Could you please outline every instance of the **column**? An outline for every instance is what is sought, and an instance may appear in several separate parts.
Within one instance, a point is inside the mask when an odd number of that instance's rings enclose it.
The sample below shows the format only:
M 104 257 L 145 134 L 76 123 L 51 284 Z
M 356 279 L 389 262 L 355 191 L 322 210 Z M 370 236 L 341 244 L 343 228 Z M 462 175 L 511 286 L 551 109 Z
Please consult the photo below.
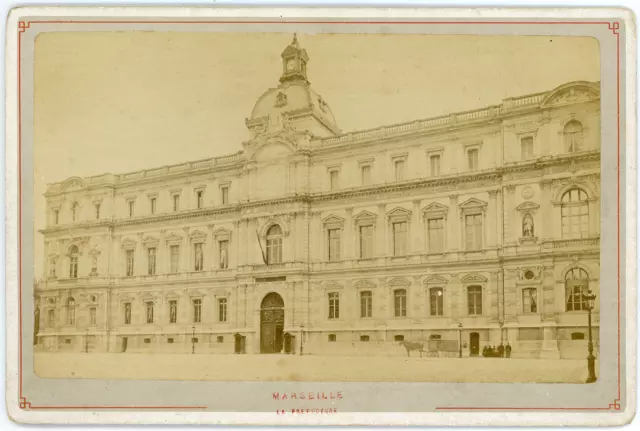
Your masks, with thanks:
M 516 240 L 517 236 L 517 232 L 518 224 L 516 219 L 515 206 L 515 186 L 511 185 L 505 186 L 506 192 L 506 199 L 505 218 L 505 244 L 514 244 Z
M 495 222 L 495 245 L 501 248 L 504 243 L 504 235 L 502 229 L 503 215 L 504 217 L 502 206 L 502 195 L 500 190 L 496 190 Z
M 491 271 L 489 278 L 488 289 L 490 306 L 489 311 L 490 321 L 497 322 L 501 320 L 500 312 L 501 310 L 501 284 L 500 275 L 498 271 Z
M 322 260 L 321 252 L 322 248 L 322 229 L 319 210 L 312 212 L 312 220 L 310 236 L 311 258 L 312 262 L 318 262 Z
M 138 233 L 138 242 L 135 249 L 134 254 L 134 275 L 136 276 L 147 275 L 146 266 L 145 252 L 145 248 L 143 242 L 143 233 Z
M 166 263 L 167 257 L 167 247 L 165 241 L 166 230 L 162 229 L 160 232 L 160 236 L 158 240 L 158 244 L 156 250 L 156 274 L 164 274 L 168 272 Z
M 487 228 L 487 246 L 493 249 L 496 245 L 497 230 L 496 217 L 496 202 L 497 190 L 489 190 L 489 205 L 487 211 L 487 217 L 488 221 Z
M 257 229 L 257 219 L 252 218 L 247 220 L 247 228 L 246 233 L 247 237 L 246 246 L 247 248 L 245 252 L 245 264 L 250 265 L 258 264 L 264 264 L 262 256 L 257 255 L 261 253 L 260 248 L 260 244 L 257 242 L 262 240 L 258 238 Z M 262 242 L 262 249 L 266 255 L 266 244 Z
M 421 200 L 414 200 L 413 203 L 412 219 L 411 223 L 412 225 L 409 234 L 413 237 L 413 241 L 412 254 L 420 255 L 420 254 L 424 253 L 424 224 L 420 222 L 420 212 Z
M 298 253 L 297 240 L 298 236 L 297 215 L 295 212 L 291 214 L 290 223 L 290 230 L 291 234 L 290 247 L 291 251 L 290 254 L 290 261 L 296 262 L 298 258 Z
M 552 204 L 551 187 L 551 181 L 546 180 L 542 180 L 539 185 L 541 190 L 540 211 L 535 220 L 534 229 L 534 235 L 543 240 L 549 240 L 553 238 L 555 230 L 554 227 L 561 222 L 554 217 L 554 212 Z M 561 232 L 559 228 L 557 232 Z M 557 236 L 560 238 L 561 234 Z
M 386 236 L 387 224 L 387 220 L 385 211 L 387 206 L 384 204 L 378 204 L 378 216 L 376 222 L 376 242 L 375 246 L 377 251 L 377 257 L 384 257 L 388 254 L 386 252 L 388 245 Z
M 343 260 L 350 260 L 354 258 L 354 243 L 353 208 L 348 208 L 344 210 L 346 214 L 345 224 L 343 230 L 343 248 L 344 256 Z
M 458 206 L 458 195 L 453 195 L 449 197 L 449 205 L 447 221 L 448 238 L 448 247 L 450 251 L 457 252 L 460 248 L 459 233 L 460 227 L 459 222 L 459 218 L 457 214 Z
M 450 280 L 446 287 L 444 301 L 447 305 L 446 316 L 450 317 L 455 320 L 459 320 L 463 316 L 462 312 L 463 306 L 462 297 L 462 287 L 457 274 L 451 274 Z

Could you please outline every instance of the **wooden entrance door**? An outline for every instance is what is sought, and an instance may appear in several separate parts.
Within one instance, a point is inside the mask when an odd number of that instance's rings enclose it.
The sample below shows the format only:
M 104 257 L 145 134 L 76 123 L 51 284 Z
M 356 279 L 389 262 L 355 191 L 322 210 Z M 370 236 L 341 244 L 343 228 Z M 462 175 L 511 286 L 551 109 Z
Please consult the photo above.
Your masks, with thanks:
M 470 356 L 477 356 L 479 353 L 479 348 L 480 344 L 479 339 L 479 334 L 473 331 L 470 335 Z
M 261 306 L 261 320 L 260 324 L 261 348 L 261 353 L 280 353 L 283 348 L 284 311 L 284 302 L 279 294 L 272 292 L 263 299 Z

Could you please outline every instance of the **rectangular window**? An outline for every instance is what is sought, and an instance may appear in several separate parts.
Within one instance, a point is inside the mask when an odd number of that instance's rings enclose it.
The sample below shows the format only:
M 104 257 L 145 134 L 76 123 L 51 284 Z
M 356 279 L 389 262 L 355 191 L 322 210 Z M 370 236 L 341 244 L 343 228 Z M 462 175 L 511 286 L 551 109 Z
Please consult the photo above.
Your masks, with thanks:
M 533 137 L 526 137 L 521 139 L 521 154 L 522 160 L 528 160 L 533 158 L 534 157 L 533 150 Z
M 478 149 L 469 149 L 467 152 L 468 165 L 468 169 L 471 170 L 477 170 L 478 168 L 478 156 L 479 152 Z
M 406 317 L 407 313 L 407 299 L 406 290 L 402 289 L 394 291 L 394 311 L 395 317 Z
M 146 323 L 151 325 L 154 321 L 154 306 L 153 302 L 146 302 Z
M 393 236 L 394 256 L 405 256 L 407 253 L 407 222 L 398 222 L 393 224 Z
M 54 224 L 57 225 L 59 224 L 59 210 L 54 210 Z
M 96 324 L 96 320 L 97 310 L 95 307 L 91 307 L 93 308 L 90 308 L 90 325 L 94 325 Z
M 131 303 L 125 303 L 124 306 L 124 324 L 131 324 Z
M 219 322 L 226 322 L 227 320 L 227 299 L 225 298 L 219 298 L 218 301 L 218 318 Z
M 440 175 L 440 155 L 433 155 L 431 156 L 430 157 L 430 166 L 431 176 L 436 176 Z
M 170 300 L 169 303 L 169 322 L 172 323 L 176 323 L 177 321 L 177 301 L 175 300 Z
M 229 203 L 229 187 L 227 186 L 223 186 L 225 187 L 221 187 L 221 201 L 223 205 L 225 205 Z
M 338 319 L 339 317 L 339 293 L 329 293 L 328 295 L 329 307 L 329 319 Z
M 430 316 L 443 316 L 443 288 L 432 288 L 429 290 L 430 300 Z
M 360 337 L 360 341 L 363 342 L 369 342 L 370 340 L 370 339 L 369 335 L 361 335 Z
M 134 250 L 126 250 L 126 276 L 133 276 L 134 272 Z
M 202 300 L 200 299 L 197 299 L 193 300 L 193 322 L 196 323 L 200 323 L 201 321 Z
M 362 165 L 361 168 L 361 183 L 363 186 L 371 184 L 371 166 L 369 165 Z
M 128 201 L 128 209 L 129 217 L 133 217 L 135 213 L 135 202 L 133 201 Z
M 373 258 L 373 225 L 368 225 L 359 227 L 360 245 L 360 258 Z
M 482 315 L 482 288 L 479 286 L 469 286 L 468 289 L 468 315 Z
M 329 172 L 330 178 L 330 190 L 334 190 L 338 189 L 339 185 L 338 184 L 338 179 L 339 171 L 337 170 L 332 170 Z
M 228 267 L 228 250 L 229 242 L 228 240 L 219 241 L 220 270 L 221 269 L 227 269 Z
M 150 200 L 150 214 L 155 214 L 156 212 L 156 199 L 155 197 L 151 197 Z
M 203 244 L 201 243 L 196 243 L 198 244 L 194 244 L 194 270 L 197 271 L 202 271 L 203 269 Z
M 360 294 L 360 298 L 361 318 L 368 318 L 372 317 L 372 291 L 361 291 Z
M 429 253 L 439 253 L 443 252 L 444 244 L 444 218 L 439 218 L 437 219 L 428 219 L 428 225 Z
M 98 203 L 96 204 L 95 205 L 95 210 L 96 220 L 99 220 L 100 218 L 100 206 L 102 206 Z
M 340 229 L 328 229 L 328 243 L 329 255 L 328 257 L 329 261 L 340 261 Z
M 482 249 L 482 214 L 476 214 L 472 215 L 467 215 L 465 218 L 466 224 L 465 228 L 466 232 L 466 250 L 478 250 Z
M 522 290 L 523 300 L 523 313 L 537 313 L 537 288 L 527 288 Z
M 175 212 L 179 211 L 179 205 L 180 197 L 177 193 L 172 196 L 173 200 L 173 211 Z
M 331 342 L 335 342 L 336 340 L 336 334 L 329 334 L 328 337 L 328 341 Z
M 197 208 L 199 209 L 203 208 L 203 191 L 198 191 L 196 192 L 196 196 Z
M 76 256 L 71 256 L 70 259 L 70 278 L 77 278 L 78 274 L 78 257 Z
M 396 160 L 394 163 L 395 175 L 395 179 L 396 181 L 400 181 L 404 180 L 405 174 L 405 161 L 403 160 Z
M 149 248 L 147 249 L 148 255 L 148 275 L 155 275 L 156 271 L 156 248 Z
M 179 246 L 177 245 L 171 245 L 170 248 L 170 272 L 176 274 L 179 270 Z
M 47 312 L 47 326 L 50 327 L 54 327 L 55 325 L 55 310 L 51 309 L 50 308 Z

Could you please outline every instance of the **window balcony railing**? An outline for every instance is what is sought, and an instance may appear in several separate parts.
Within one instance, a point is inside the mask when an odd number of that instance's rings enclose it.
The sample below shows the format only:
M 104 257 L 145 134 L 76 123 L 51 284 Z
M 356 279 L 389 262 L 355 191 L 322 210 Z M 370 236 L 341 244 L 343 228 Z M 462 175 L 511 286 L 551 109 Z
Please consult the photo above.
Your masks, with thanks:
M 593 237 L 591 238 L 567 239 L 557 240 L 553 240 L 552 245 L 553 249 L 579 248 L 595 248 L 600 246 L 600 237 Z

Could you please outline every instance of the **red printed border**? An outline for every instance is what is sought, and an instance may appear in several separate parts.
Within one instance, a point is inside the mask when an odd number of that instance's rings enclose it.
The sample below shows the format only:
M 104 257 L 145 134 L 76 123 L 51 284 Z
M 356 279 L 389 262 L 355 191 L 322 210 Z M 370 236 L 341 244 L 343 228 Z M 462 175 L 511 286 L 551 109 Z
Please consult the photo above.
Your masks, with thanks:
M 19 218 L 18 222 L 20 247 L 19 252 L 19 323 L 19 408 L 26 410 L 182 410 L 191 410 L 206 409 L 206 406 L 33 406 L 23 394 L 22 367 L 23 363 L 22 290 L 22 197 L 22 135 L 21 48 L 22 34 L 33 24 L 277 24 L 281 25 L 294 24 L 384 24 L 443 25 L 441 24 L 532 25 L 540 24 L 549 25 L 555 24 L 568 25 L 606 25 L 616 38 L 616 50 L 617 66 L 616 71 L 617 105 L 617 159 L 616 163 L 617 173 L 616 181 L 617 191 L 617 348 L 617 394 L 612 403 L 605 407 L 542 407 L 538 408 L 528 407 L 436 407 L 435 411 L 604 411 L 621 411 L 621 321 L 620 317 L 621 291 L 620 268 L 620 71 L 620 23 L 616 21 L 472 21 L 310 21 L 226 20 L 161 21 L 127 20 L 34 20 L 32 21 L 18 21 L 18 44 L 17 49 L 18 67 L 18 178 Z

